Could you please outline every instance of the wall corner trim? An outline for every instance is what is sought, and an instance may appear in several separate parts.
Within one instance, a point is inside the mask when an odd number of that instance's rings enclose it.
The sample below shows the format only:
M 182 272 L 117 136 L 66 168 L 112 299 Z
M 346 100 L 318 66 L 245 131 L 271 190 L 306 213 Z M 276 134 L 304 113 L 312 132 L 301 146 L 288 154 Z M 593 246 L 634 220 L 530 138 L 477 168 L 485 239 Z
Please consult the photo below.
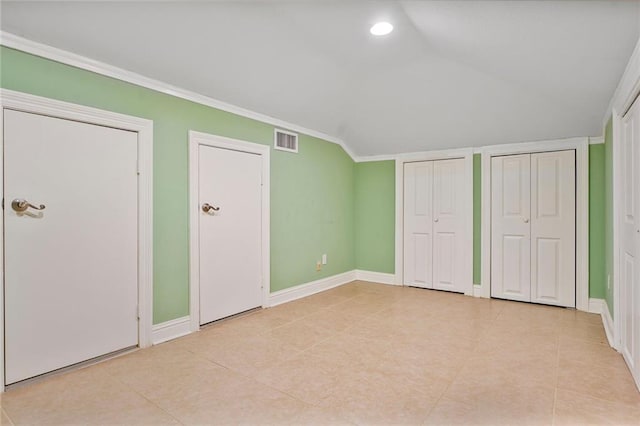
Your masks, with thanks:
M 604 328 L 609 345 L 613 348 L 617 350 L 614 340 L 614 325 L 612 317 L 609 310 L 608 305 L 604 299 L 594 298 L 589 298 L 589 312 L 592 313 L 600 314 L 601 316 Z
M 311 136 L 340 145 L 343 149 L 353 160 L 357 157 L 342 139 L 261 113 L 253 111 L 203 95 L 154 79 L 77 54 L 42 43 L 27 39 L 5 31 L 0 31 L 0 45 L 67 65 L 133 84 L 165 94 L 194 102 L 203 105 L 244 117 Z
M 157 324 L 152 326 L 152 344 L 155 345 L 184 336 L 191 333 L 191 320 L 190 316 L 186 316 Z
M 281 290 L 271 293 L 265 307 L 271 307 L 292 301 L 318 293 L 327 290 L 346 284 L 356 279 L 356 274 L 353 270 L 327 277 Z
M 370 282 L 391 285 L 403 285 L 397 282 L 397 279 L 395 274 L 376 272 L 372 271 L 360 270 L 355 270 L 355 279 Z

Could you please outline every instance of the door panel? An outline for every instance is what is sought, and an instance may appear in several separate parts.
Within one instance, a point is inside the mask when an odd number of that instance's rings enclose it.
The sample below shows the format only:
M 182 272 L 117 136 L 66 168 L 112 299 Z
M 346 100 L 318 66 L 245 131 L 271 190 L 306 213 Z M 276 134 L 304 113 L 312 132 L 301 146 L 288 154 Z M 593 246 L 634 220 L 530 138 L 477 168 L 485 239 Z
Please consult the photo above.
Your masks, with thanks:
M 458 267 L 460 263 L 466 261 L 464 246 L 464 226 L 462 214 L 462 210 L 464 203 L 464 159 L 453 159 L 451 160 L 439 160 L 433 162 L 433 229 L 434 235 L 433 258 L 433 288 L 438 289 L 459 292 L 465 292 L 464 268 Z
M 426 288 L 433 288 L 433 257 L 432 253 L 433 243 L 433 221 L 432 216 L 433 206 L 432 202 L 433 196 L 432 192 L 433 184 L 433 162 L 418 162 L 416 163 L 405 163 L 404 170 L 404 285 Z
M 530 231 L 529 221 L 530 217 L 530 154 L 509 156 L 493 157 L 491 161 L 491 204 L 492 208 L 491 277 L 491 297 L 522 301 L 530 301 L 531 296 Z
M 575 251 L 575 150 L 531 154 L 531 238 L 532 242 L 531 261 L 532 267 L 531 302 L 570 307 L 575 307 L 575 272 L 576 268 Z
M 137 133 L 4 109 L 5 223 L 5 381 L 9 384 L 138 344 L 137 187 Z M 23 213 L 16 212 L 10 205 L 18 197 L 46 207 L 43 211 L 29 209 Z
M 205 212 L 200 208 L 199 213 L 200 301 L 200 323 L 203 324 L 261 306 L 262 286 L 261 234 L 262 220 L 262 160 L 261 155 L 200 145 L 199 150 L 199 206 L 208 203 L 220 210 Z

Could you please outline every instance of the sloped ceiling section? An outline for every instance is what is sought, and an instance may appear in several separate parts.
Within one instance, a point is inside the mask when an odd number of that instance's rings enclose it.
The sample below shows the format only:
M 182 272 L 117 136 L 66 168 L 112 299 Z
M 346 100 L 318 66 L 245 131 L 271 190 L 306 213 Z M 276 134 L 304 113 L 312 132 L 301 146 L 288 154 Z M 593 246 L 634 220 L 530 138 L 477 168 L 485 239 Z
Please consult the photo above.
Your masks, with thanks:
M 198 93 L 341 138 L 358 156 L 386 154 L 601 134 L 604 113 L 638 39 L 640 27 L 640 1 L 568 1 L 390 1 L 130 2 L 2 2 L 1 30 L 148 76 Z M 396 28 L 389 36 L 378 38 L 369 35 L 368 28 L 379 20 L 389 20 Z

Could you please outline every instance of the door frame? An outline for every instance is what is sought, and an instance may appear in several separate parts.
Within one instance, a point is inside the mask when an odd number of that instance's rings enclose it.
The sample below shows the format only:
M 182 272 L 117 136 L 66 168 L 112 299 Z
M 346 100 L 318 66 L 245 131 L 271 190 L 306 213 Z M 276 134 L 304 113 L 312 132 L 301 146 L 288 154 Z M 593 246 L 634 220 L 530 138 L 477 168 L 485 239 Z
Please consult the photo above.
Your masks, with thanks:
M 585 137 L 488 146 L 481 149 L 481 246 L 481 283 L 476 292 L 482 297 L 490 299 L 491 270 L 491 157 L 498 156 L 568 150 L 576 150 L 576 309 L 583 311 L 589 310 L 589 209 L 589 159 L 588 155 L 589 139 Z
M 191 331 L 199 331 L 200 327 L 199 267 L 200 263 L 199 254 L 199 214 L 200 210 L 199 201 L 199 145 L 260 155 L 262 162 L 262 200 L 261 204 L 262 230 L 261 234 L 262 290 L 262 307 L 267 307 L 270 293 L 270 146 L 189 130 L 189 246 L 190 250 L 189 259 L 190 327 Z
M 465 240 L 465 255 L 464 266 L 465 286 L 465 295 L 473 295 L 473 148 L 465 148 L 457 149 L 405 154 L 398 155 L 395 160 L 396 203 L 395 210 L 395 276 L 397 285 L 404 285 L 404 254 L 403 250 L 404 244 L 404 164 L 414 162 L 459 159 L 464 159 L 465 203 L 463 217 Z
M 0 116 L 0 197 L 4 199 L 4 129 L 3 124 L 4 110 L 8 109 L 86 123 L 136 132 L 138 136 L 137 160 L 138 164 L 138 302 L 138 346 L 142 349 L 151 345 L 151 337 L 153 302 L 153 233 L 152 187 L 153 179 L 153 121 L 137 117 L 117 113 L 6 89 L 0 89 L 0 105 L 2 109 Z M 0 290 L 0 342 L 4 342 L 4 294 Z M 0 392 L 4 392 L 4 343 L 0 349 Z M 0 215 L 0 258 L 4 258 L 4 215 Z M 4 262 L 0 262 L 0 285 L 4 289 Z
M 613 205 L 612 210 L 613 231 L 612 240 L 613 261 L 611 283 L 613 287 L 613 313 L 609 312 L 608 305 L 603 307 L 607 312 L 607 321 L 612 320 L 614 324 L 608 324 L 613 330 L 612 347 L 618 350 L 621 346 L 621 333 L 620 296 L 621 250 L 620 237 L 624 196 L 622 190 L 622 183 L 623 179 L 621 166 L 623 162 L 622 153 L 622 119 L 631 107 L 636 99 L 640 94 L 640 39 L 639 39 L 631 56 L 622 77 L 619 82 L 606 114 L 603 120 L 603 129 L 610 117 L 612 121 L 612 192 Z M 640 378 L 632 373 L 637 385 L 640 389 Z

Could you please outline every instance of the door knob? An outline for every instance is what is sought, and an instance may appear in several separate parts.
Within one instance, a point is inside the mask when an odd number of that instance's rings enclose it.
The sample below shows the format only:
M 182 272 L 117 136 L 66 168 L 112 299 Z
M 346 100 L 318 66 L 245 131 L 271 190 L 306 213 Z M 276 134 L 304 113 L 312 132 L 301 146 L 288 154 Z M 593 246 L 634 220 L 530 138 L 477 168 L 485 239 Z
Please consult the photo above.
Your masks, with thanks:
M 525 218 L 523 219 L 524 223 L 529 223 L 529 219 Z
M 439 219 L 437 218 L 433 220 L 435 221 L 433 222 L 439 222 Z
M 43 204 L 41 204 L 38 206 L 34 205 L 23 199 L 14 199 L 11 204 L 12 208 L 17 212 L 24 212 L 29 208 L 31 208 L 37 210 L 43 210 L 47 207 Z
M 217 212 L 221 209 L 219 207 L 215 207 L 211 205 L 208 203 L 204 203 L 202 206 L 202 211 L 206 213 L 208 213 L 211 211 Z

